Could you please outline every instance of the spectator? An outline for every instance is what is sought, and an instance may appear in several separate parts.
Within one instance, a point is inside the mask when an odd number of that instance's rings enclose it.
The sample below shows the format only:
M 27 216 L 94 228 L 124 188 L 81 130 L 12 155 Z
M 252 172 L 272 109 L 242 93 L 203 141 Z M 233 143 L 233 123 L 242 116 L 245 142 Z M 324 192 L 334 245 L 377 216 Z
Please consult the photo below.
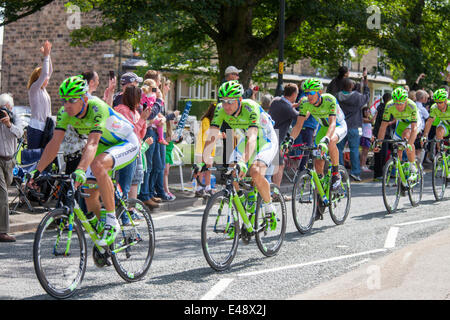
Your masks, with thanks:
M 420 116 L 422 120 L 420 123 L 418 121 L 418 132 L 417 137 L 415 143 L 416 157 L 421 164 L 424 160 L 425 154 L 425 150 L 420 142 L 425 126 L 426 121 L 429 117 L 429 113 L 424 105 L 428 100 L 428 95 L 425 90 L 418 90 L 416 93 L 416 100 L 415 102 L 417 106 Z
M 270 94 L 266 94 L 262 96 L 260 104 L 264 111 L 268 112 L 269 110 L 270 105 L 273 99 L 273 96 Z
M 426 75 L 423 73 L 421 73 L 416 80 L 412 87 L 412 90 L 418 91 L 417 90 L 421 89 L 419 85 L 420 80 L 425 78 Z
M 49 41 L 45 41 L 44 45 L 39 49 L 44 56 L 42 67 L 35 68 L 30 77 L 27 85 L 29 101 L 31 109 L 31 117 L 29 126 L 27 129 L 27 139 L 28 149 L 35 149 L 44 148 L 43 141 L 44 131 L 47 124 L 47 120 L 51 115 L 51 99 L 46 89 L 48 83 L 53 71 L 52 64 L 50 56 L 52 45 Z
M 201 118 L 201 123 L 200 130 L 197 137 L 195 154 L 196 156 L 196 163 L 200 163 L 204 161 L 202 161 L 203 151 L 211 121 L 212 121 L 216 107 L 217 103 L 211 103 L 210 105 Z M 205 188 L 204 188 L 198 184 L 195 192 L 195 197 L 204 197 L 205 193 L 212 194 L 211 187 L 211 174 L 210 170 L 200 174 L 200 182 L 204 179 L 205 183 Z M 213 157 L 215 156 L 215 146 L 210 155 Z M 224 137 L 220 133 L 218 137 L 219 138 Z
M 282 97 L 275 97 L 272 102 L 269 109 L 269 114 L 274 122 L 275 121 L 274 129 L 278 131 L 278 140 L 280 147 L 283 142 L 293 121 L 299 116 L 299 112 L 294 109 L 299 105 L 295 102 L 299 91 L 297 85 L 293 83 L 287 83 L 284 88 Z M 284 157 L 279 151 L 278 156 L 278 162 L 276 157 L 272 165 L 278 165 L 278 170 L 274 170 L 273 181 L 276 185 L 280 186 L 282 180 L 284 168 Z
M 415 102 L 416 102 L 416 91 L 414 90 L 410 90 L 408 93 L 408 98 Z
M 383 142 L 380 152 L 374 154 L 374 181 L 382 181 L 383 168 L 386 161 L 389 148 L 389 143 Z M 375 122 L 374 127 L 372 133 L 373 137 L 377 137 L 378 133 L 382 120 L 385 107 L 388 101 L 391 100 L 391 93 L 385 93 L 382 98 L 382 102 L 378 105 L 375 117 Z M 384 139 L 390 139 L 394 130 L 396 120 L 390 121 L 390 123 L 386 131 Z
M 370 111 L 370 107 L 364 107 L 362 110 L 363 117 L 362 130 L 362 135 L 360 139 L 360 144 L 362 149 L 360 156 L 360 167 L 363 172 L 370 172 L 370 169 L 367 168 L 367 158 L 369 149 L 371 145 L 372 131 L 372 126 L 374 119 Z
M 174 141 L 172 140 L 174 137 L 174 133 L 172 129 L 173 125 L 173 121 L 168 121 L 167 124 L 167 138 L 169 141 L 168 145 L 166 147 L 165 170 L 164 168 L 164 190 L 166 194 L 168 197 L 167 201 L 173 201 L 177 198 L 176 197 L 173 193 L 170 192 L 169 185 L 168 177 L 169 177 L 170 166 L 173 165 L 173 155 Z
M 147 130 L 146 138 L 151 137 L 155 143 L 152 144 L 145 154 L 147 166 L 147 170 L 144 174 L 144 178 L 138 198 L 153 207 L 159 207 L 158 203 L 159 203 L 163 200 L 167 201 L 171 200 L 164 190 L 164 173 L 166 153 L 165 145 L 156 142 L 158 138 L 157 127 L 152 123 L 157 115 L 160 113 L 169 121 L 175 119 L 179 114 L 179 110 L 169 114 L 166 114 L 163 98 L 163 94 L 161 91 L 161 76 L 159 72 L 150 69 L 144 76 L 145 79 L 153 79 L 159 88 L 157 88 L 157 98 L 155 103 L 152 108 L 151 114 L 148 119 L 149 119 L 151 123 Z M 166 85 L 162 88 L 165 95 L 171 89 Z
M 14 242 L 17 240 L 12 236 L 7 234 L 10 232 L 9 225 L 9 213 L 8 186 L 12 183 L 13 177 L 13 170 L 15 166 L 15 161 L 14 157 L 17 147 L 17 139 L 21 138 L 23 134 L 23 128 L 19 118 L 14 116 L 13 109 L 14 104 L 12 96 L 8 94 L 2 94 L 0 97 L 0 137 L 3 141 L 0 145 L 0 242 Z
M 343 85 L 344 81 L 344 79 L 348 78 L 349 74 L 349 71 L 347 67 L 343 66 L 338 69 L 338 76 L 331 81 L 327 87 L 327 91 L 326 92 L 331 94 L 335 96 L 337 98 L 338 93 L 345 89 Z
M 118 105 L 115 110 L 122 114 L 126 119 L 132 123 L 134 127 L 134 131 L 140 142 L 142 145 L 142 141 L 145 136 L 147 129 L 146 119 L 150 116 L 150 108 L 145 109 L 140 115 L 138 111 L 141 99 L 141 90 L 135 86 L 128 86 L 125 90 L 122 98 L 123 104 Z M 118 171 L 119 177 L 118 181 L 125 197 L 136 198 L 138 186 L 143 178 L 143 172 L 135 171 L 138 166 L 142 168 L 142 160 L 139 155 L 133 162 Z M 125 215 L 123 222 L 125 224 L 130 223 Z M 147 143 L 152 141 L 150 139 Z
M 345 78 L 343 82 L 344 84 L 344 89 L 338 93 L 338 100 L 341 108 L 345 115 L 345 118 L 348 128 L 346 137 L 338 144 L 338 146 L 340 157 L 340 164 L 344 165 L 343 151 L 347 141 L 350 149 L 350 157 L 351 167 L 350 176 L 356 181 L 361 181 L 360 174 L 361 172 L 359 156 L 359 149 L 360 141 L 359 130 L 362 126 L 362 108 L 369 102 L 370 92 L 367 79 L 363 79 L 363 94 L 357 91 L 352 91 L 354 85 L 351 79 Z
M 97 89 L 99 85 L 99 77 L 97 72 L 92 70 L 90 71 L 86 71 L 82 73 L 82 77 L 87 81 L 88 85 L 88 90 L 87 94 L 88 98 L 94 97 L 93 96 L 93 91 L 94 93 Z M 113 104 L 113 98 L 116 80 L 115 76 L 114 78 L 109 78 L 109 84 L 104 93 L 103 99 L 108 105 L 112 106 Z
M 122 91 L 114 95 L 113 100 L 113 107 L 115 107 L 121 104 L 122 104 L 122 97 L 127 87 L 132 86 L 138 86 L 138 84 L 143 82 L 143 79 L 132 72 L 129 72 L 122 75 L 121 78 Z

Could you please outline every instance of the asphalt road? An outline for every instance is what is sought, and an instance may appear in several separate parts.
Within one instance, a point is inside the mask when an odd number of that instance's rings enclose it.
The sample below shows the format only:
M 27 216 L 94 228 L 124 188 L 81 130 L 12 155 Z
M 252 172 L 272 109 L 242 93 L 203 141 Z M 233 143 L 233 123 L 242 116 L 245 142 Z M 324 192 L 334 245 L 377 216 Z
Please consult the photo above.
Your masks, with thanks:
M 249 300 L 258 299 L 281 300 L 288 299 L 320 284 L 357 268 L 361 264 L 378 258 L 437 233 L 450 225 L 450 201 L 435 202 L 431 188 L 431 178 L 428 173 L 425 180 L 424 196 L 420 206 L 412 208 L 407 197 L 401 198 L 398 212 L 392 215 L 386 215 L 381 195 L 381 184 L 372 182 L 352 183 L 352 202 L 350 215 L 344 225 L 335 226 L 326 210 L 324 221 L 316 221 L 311 234 L 299 235 L 292 221 L 290 203 L 288 203 L 288 223 L 285 241 L 278 255 L 271 258 L 264 257 L 257 248 L 254 238 L 248 246 L 240 243 L 237 255 L 230 270 L 219 273 L 210 268 L 203 256 L 200 240 L 200 226 L 204 206 L 189 210 L 174 212 L 163 212 L 153 215 L 156 232 L 156 248 L 153 262 L 146 279 L 129 285 L 120 278 L 113 267 L 97 268 L 92 261 L 92 243 L 88 243 L 88 267 L 83 282 L 72 299 L 103 299 L 198 300 L 204 299 L 227 300 Z M 24 299 L 28 300 L 51 299 L 41 287 L 35 275 L 32 258 L 33 233 L 18 234 L 16 244 L 0 244 L 0 299 Z

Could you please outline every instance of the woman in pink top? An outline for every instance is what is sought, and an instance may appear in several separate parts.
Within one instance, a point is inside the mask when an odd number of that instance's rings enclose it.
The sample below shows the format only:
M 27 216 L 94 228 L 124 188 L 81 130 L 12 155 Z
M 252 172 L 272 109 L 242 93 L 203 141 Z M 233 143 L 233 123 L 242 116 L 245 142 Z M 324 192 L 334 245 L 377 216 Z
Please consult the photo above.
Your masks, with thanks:
M 151 108 L 144 109 L 140 115 L 138 110 L 139 110 L 141 98 L 141 89 L 134 86 L 130 86 L 125 89 L 122 101 L 124 102 L 113 109 L 122 114 L 126 119 L 132 123 L 134 127 L 134 131 L 139 139 L 141 144 L 147 130 L 147 126 L 146 121 L 151 112 Z M 123 194 L 131 198 L 137 198 L 137 189 L 140 182 L 135 179 L 136 168 L 140 166 L 142 167 L 142 160 L 139 155 L 136 160 L 127 166 L 118 171 L 119 178 L 117 180 L 122 189 Z M 129 223 L 128 218 L 125 215 L 123 224 Z M 145 141 L 150 144 L 154 141 L 150 138 Z

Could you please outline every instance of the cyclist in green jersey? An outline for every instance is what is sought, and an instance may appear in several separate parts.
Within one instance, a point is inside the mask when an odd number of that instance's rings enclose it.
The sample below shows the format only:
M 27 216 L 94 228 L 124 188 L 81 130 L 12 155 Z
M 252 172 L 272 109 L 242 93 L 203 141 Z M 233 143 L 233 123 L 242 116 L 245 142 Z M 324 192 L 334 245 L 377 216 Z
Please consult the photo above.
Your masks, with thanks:
M 408 142 L 407 154 L 409 163 L 410 163 L 411 173 L 415 173 L 417 169 L 415 165 L 415 149 L 414 142 L 416 139 L 418 132 L 418 122 L 422 121 L 418 111 L 417 106 L 412 100 L 408 98 L 408 93 L 403 87 L 397 87 L 392 93 L 392 99 L 386 105 L 378 135 L 378 140 L 382 140 L 385 136 L 386 128 L 393 119 L 397 120 L 397 124 L 395 130 L 393 138 L 399 140 L 406 139 Z M 381 142 L 377 142 L 373 152 L 379 152 L 381 148 Z M 399 149 L 399 157 L 401 158 L 402 151 Z
M 219 133 L 219 129 L 225 120 L 232 129 L 241 129 L 246 131 L 245 137 L 242 138 L 230 156 L 230 163 L 236 163 L 240 171 L 240 177 L 244 176 L 249 171 L 251 177 L 253 182 L 259 191 L 264 201 L 264 209 L 266 213 L 275 211 L 271 202 L 270 185 L 265 176 L 266 169 L 270 166 L 278 151 L 278 138 L 273 127 L 273 123 L 270 117 L 262 108 L 259 104 L 249 99 L 241 99 L 244 91 L 242 85 L 233 80 L 223 83 L 219 89 L 218 94 L 220 101 L 216 108 L 211 124 L 206 141 L 203 154 L 203 160 L 208 166 L 212 164 L 213 160 L 211 154 L 216 142 Z M 247 163 L 250 169 L 248 170 Z
M 318 121 L 320 126 L 316 134 L 315 143 L 322 152 L 329 152 L 332 164 L 332 190 L 334 191 L 338 189 L 340 185 L 341 179 L 338 168 L 339 166 L 339 153 L 337 145 L 347 134 L 347 127 L 344 114 L 340 108 L 336 98 L 332 95 L 327 93 L 323 94 L 323 85 L 321 81 L 314 78 L 309 78 L 303 83 L 302 88 L 306 95 L 299 101 L 299 114 L 298 119 L 290 135 L 286 138 L 281 147 L 283 149 L 289 148 L 300 133 L 304 123 L 309 116 L 313 116 Z M 323 175 L 325 160 L 316 160 L 314 165 L 319 175 Z
M 139 151 L 139 141 L 134 132 L 133 125 L 99 98 L 88 98 L 87 94 L 88 84 L 81 76 L 74 76 L 63 81 L 59 89 L 59 94 L 63 101 L 64 106 L 58 112 L 55 130 L 52 138 L 44 150 L 40 160 L 35 170 L 31 172 L 31 179 L 28 184 L 33 187 L 33 181 L 55 158 L 62 142 L 68 125 L 72 126 L 79 135 L 87 138 L 87 143 L 83 151 L 82 157 L 78 166 L 74 172 L 76 188 L 87 183 L 97 183 L 99 189 L 89 189 L 90 197 L 85 200 L 89 212 L 94 212 L 99 220 L 102 221 L 103 234 L 98 244 L 103 247 L 112 244 L 121 226 L 115 216 L 114 186 L 109 175 L 113 169 L 119 169 L 134 161 Z M 105 209 L 101 209 L 99 196 L 101 196 Z
M 437 117 L 440 121 L 436 129 L 436 139 L 442 139 L 449 136 L 450 132 L 450 109 L 447 107 L 449 106 L 448 93 L 444 88 L 437 90 L 433 95 L 433 99 L 435 102 L 430 109 L 429 117 L 426 123 L 423 136 L 421 140 L 422 144 L 426 142 L 428 138 L 428 135 L 432 125 Z M 439 149 L 439 144 L 437 146 Z

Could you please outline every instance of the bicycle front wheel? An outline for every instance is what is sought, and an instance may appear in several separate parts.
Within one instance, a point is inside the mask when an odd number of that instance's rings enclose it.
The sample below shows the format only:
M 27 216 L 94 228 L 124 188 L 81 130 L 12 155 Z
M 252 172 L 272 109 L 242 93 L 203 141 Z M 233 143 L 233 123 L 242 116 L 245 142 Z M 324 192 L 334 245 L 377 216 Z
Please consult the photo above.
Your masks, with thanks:
M 446 182 L 445 166 L 443 156 L 441 152 L 436 154 L 433 160 L 432 183 L 433 193 L 436 200 L 439 201 L 443 200 L 447 183 Z
M 155 230 L 149 209 L 139 199 L 125 199 L 126 208 L 120 208 L 117 214 L 119 223 L 121 225 L 121 229 L 114 242 L 111 246 L 112 255 L 111 256 L 113 264 L 118 274 L 127 282 L 134 282 L 143 278 L 147 273 L 150 267 L 153 258 L 155 247 Z
M 240 231 L 238 213 L 233 204 L 230 204 L 230 199 L 227 190 L 223 190 L 216 193 L 209 199 L 203 214 L 201 229 L 201 242 L 204 255 L 209 265 L 216 271 L 223 271 L 229 268 L 237 252 Z
M 388 212 L 391 214 L 396 211 L 400 198 L 400 194 L 401 180 L 397 166 L 395 161 L 392 158 L 388 160 L 383 169 L 382 193 L 383 197 L 383 201 Z
M 315 219 L 315 215 L 317 204 L 317 191 L 314 186 L 311 175 L 306 171 L 302 171 L 295 181 L 292 193 L 292 211 L 294 223 L 298 231 L 302 234 L 308 233 L 312 229 Z
M 33 258 L 35 271 L 41 285 L 48 294 L 57 299 L 65 299 L 70 297 L 75 293 L 75 289 L 81 284 L 86 270 L 87 260 L 87 249 L 86 240 L 79 220 L 75 217 L 71 228 L 69 225 L 69 214 L 62 208 L 58 208 L 48 213 L 43 219 L 39 225 L 36 232 L 33 247 Z
M 418 206 L 422 198 L 423 190 L 423 169 L 421 165 L 417 162 L 416 161 L 417 172 L 417 176 L 414 180 L 409 182 L 408 195 L 412 206 Z
M 344 166 L 339 166 L 339 173 L 341 177 L 341 184 L 338 190 L 335 191 L 330 191 L 330 204 L 329 208 L 331 217 L 333 221 L 337 226 L 344 223 L 348 215 L 350 210 L 351 198 L 351 186 L 349 176 Z M 330 180 L 330 185 L 331 183 L 331 178 Z M 331 185 L 329 189 L 331 190 Z
M 287 212 L 285 201 L 280 189 L 275 184 L 271 184 L 270 187 L 273 207 L 275 209 L 273 213 L 265 213 L 262 207 L 263 199 L 259 194 L 258 197 L 255 215 L 255 236 L 258 247 L 263 254 L 268 257 L 276 255 L 278 251 L 279 251 L 284 240 L 286 228 Z

